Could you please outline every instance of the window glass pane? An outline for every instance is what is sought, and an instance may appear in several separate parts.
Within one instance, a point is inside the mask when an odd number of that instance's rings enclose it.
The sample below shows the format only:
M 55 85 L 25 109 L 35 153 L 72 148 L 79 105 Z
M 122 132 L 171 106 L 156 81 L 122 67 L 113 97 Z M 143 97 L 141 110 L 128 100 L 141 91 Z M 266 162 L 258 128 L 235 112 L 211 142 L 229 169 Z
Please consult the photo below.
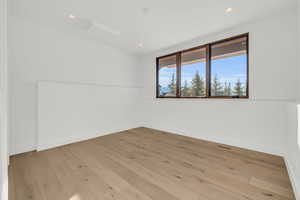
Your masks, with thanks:
M 171 55 L 173 56 L 163 57 L 165 58 L 160 58 L 158 62 L 159 69 L 158 74 L 159 83 L 158 88 L 159 92 L 159 96 L 176 96 L 176 88 L 177 90 L 176 82 L 177 84 L 176 77 L 176 55 Z
M 241 38 L 232 40 L 220 43 L 215 44 L 211 46 L 211 96 L 246 96 L 247 90 L 247 40 L 246 36 Z
M 194 50 L 193 50 L 181 53 L 181 96 L 188 97 L 198 97 L 205 96 L 206 94 L 206 48 L 202 48 Z

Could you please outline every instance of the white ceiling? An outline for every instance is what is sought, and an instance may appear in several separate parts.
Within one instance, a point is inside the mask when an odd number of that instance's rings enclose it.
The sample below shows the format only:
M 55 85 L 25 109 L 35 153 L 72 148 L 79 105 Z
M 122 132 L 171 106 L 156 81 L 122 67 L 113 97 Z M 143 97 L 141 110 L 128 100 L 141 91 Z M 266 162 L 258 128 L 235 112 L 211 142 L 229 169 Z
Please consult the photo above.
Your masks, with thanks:
M 37 22 L 43 25 L 50 25 L 62 30 L 69 26 L 69 33 L 76 32 L 80 32 L 82 37 L 89 37 L 109 43 L 109 44 L 126 50 L 132 53 L 146 53 L 168 47 L 179 43 L 233 26 L 273 12 L 277 12 L 288 7 L 292 7 L 296 2 L 296 0 L 10 0 L 10 14 Z M 224 12 L 228 7 L 232 7 L 233 11 L 229 13 Z M 77 17 L 72 20 L 67 17 L 71 14 Z M 148 12 L 144 13 L 142 8 L 148 8 Z M 138 46 L 142 41 L 143 47 Z M 93 26 L 90 24 L 98 24 Z

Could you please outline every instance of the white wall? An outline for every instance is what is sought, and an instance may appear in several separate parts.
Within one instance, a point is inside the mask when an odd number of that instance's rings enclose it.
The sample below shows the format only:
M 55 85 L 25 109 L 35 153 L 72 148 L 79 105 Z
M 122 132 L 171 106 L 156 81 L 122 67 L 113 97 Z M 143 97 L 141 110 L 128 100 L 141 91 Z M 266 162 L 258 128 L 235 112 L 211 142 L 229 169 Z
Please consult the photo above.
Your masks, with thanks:
M 43 80 L 58 81 L 112 85 L 116 85 L 124 87 L 136 86 L 136 59 L 132 56 L 96 41 L 89 40 L 78 35 L 29 22 L 16 17 L 10 16 L 9 21 L 9 64 L 10 68 L 9 72 L 10 84 L 10 102 L 11 124 L 10 153 L 14 154 L 34 150 L 37 144 L 37 81 Z
M 300 124 L 300 1 L 298 4 L 298 19 L 297 23 L 298 29 L 298 65 L 297 69 L 298 79 L 298 84 L 297 91 L 298 97 L 296 101 L 296 103 L 291 103 L 287 105 L 288 124 L 287 139 L 287 143 L 286 160 L 291 177 L 292 182 L 298 199 L 300 199 L 300 142 L 298 143 L 300 135 L 300 128 L 299 130 Z
M 286 137 L 287 142 L 285 159 L 289 172 L 290 176 L 297 198 L 300 199 L 300 149 L 297 142 L 298 138 L 297 134 L 298 134 L 299 121 L 298 121 L 300 116 L 296 116 L 298 115 L 297 110 L 297 104 L 295 103 L 289 103 L 287 106 L 287 111 L 288 127 Z M 300 113 L 300 107 L 299 109 L 299 115 Z
M 6 0 L 0 0 L 0 200 L 8 200 L 8 174 L 7 170 L 8 164 L 8 155 L 7 138 L 8 134 L 7 123 L 7 102 L 8 95 L 7 86 L 7 32 L 6 34 L 7 28 L 7 15 L 6 17 L 7 11 L 7 4 Z
M 83 140 L 132 128 L 137 126 L 137 107 L 140 88 L 132 87 L 109 86 L 105 86 L 94 84 L 62 83 L 56 82 L 38 82 L 38 145 L 37 149 L 40 150 L 57 146 Z
M 260 151 L 283 155 L 285 151 L 285 147 L 283 143 L 286 137 L 287 120 L 286 117 L 286 102 L 292 101 L 296 98 L 295 94 L 296 86 L 296 61 L 295 42 L 297 34 L 295 25 L 296 21 L 296 10 L 289 10 L 289 11 L 234 28 L 226 30 L 221 33 L 217 33 L 205 38 L 200 38 L 152 54 L 144 57 L 140 62 L 143 66 L 144 104 L 142 107 L 145 113 L 144 126 L 181 133 L 195 137 L 230 144 Z M 177 99 L 155 99 L 155 57 L 214 41 L 239 34 L 247 32 L 250 33 L 250 100 L 199 100 Z

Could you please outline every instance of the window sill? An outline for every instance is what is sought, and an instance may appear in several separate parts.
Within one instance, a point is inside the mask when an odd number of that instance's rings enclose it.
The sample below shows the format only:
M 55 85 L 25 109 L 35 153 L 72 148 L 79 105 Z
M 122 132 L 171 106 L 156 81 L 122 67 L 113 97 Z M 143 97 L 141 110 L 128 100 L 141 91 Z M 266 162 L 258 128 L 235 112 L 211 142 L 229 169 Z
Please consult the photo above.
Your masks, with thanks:
M 249 97 L 247 96 L 235 97 L 237 96 L 219 96 L 203 97 L 177 97 L 173 96 L 175 97 L 170 96 L 168 97 L 160 96 L 155 97 L 158 99 L 249 99 Z

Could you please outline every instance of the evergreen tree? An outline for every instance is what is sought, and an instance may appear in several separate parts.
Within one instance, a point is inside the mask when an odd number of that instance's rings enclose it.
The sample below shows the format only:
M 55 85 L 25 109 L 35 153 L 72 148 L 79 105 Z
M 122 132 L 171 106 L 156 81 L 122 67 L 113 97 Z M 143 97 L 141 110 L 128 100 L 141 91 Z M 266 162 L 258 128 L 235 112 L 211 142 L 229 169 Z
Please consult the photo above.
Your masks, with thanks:
M 232 94 L 232 90 L 231 83 L 229 81 L 228 88 L 228 96 L 231 96 Z
M 222 86 L 216 74 L 213 79 L 212 86 L 212 95 L 217 96 L 222 96 L 224 95 L 224 91 Z
M 229 84 L 226 80 L 224 88 L 224 95 L 227 96 L 231 96 L 232 94 L 231 88 L 231 84 L 229 81 Z
M 170 84 L 168 85 L 169 91 L 170 89 L 169 94 L 174 95 L 176 95 L 176 84 L 175 79 L 175 75 L 173 72 Z
M 182 89 L 182 96 L 190 96 L 188 85 L 186 79 L 184 82 L 184 85 Z
M 205 94 L 205 90 L 204 81 L 200 75 L 198 71 L 196 71 L 195 76 L 192 80 L 192 84 L 191 88 L 192 92 L 192 96 L 204 96 Z
M 239 96 L 243 96 L 243 87 L 241 82 L 239 78 L 238 80 L 235 84 L 234 89 L 234 93 L 233 91 L 234 95 Z

